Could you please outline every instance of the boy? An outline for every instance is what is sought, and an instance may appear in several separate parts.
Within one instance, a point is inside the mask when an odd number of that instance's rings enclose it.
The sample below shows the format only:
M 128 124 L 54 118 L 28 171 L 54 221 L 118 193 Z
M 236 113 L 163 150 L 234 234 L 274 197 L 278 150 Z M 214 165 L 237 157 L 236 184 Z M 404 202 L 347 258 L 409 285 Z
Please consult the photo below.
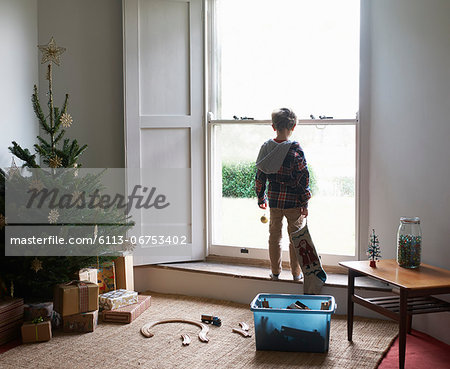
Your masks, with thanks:
M 255 182 L 255 187 L 258 199 L 259 208 L 266 209 L 268 199 L 270 210 L 269 239 L 269 253 L 271 265 L 271 279 L 277 280 L 282 269 L 281 254 L 281 243 L 283 217 L 287 218 L 289 234 L 299 229 L 308 213 L 308 201 L 311 197 L 309 186 L 309 173 L 303 151 L 298 142 L 288 140 L 296 126 L 297 118 L 293 110 L 282 108 L 272 112 L 272 126 L 277 135 L 275 139 L 270 139 L 262 145 L 256 162 L 257 170 Z M 301 270 L 293 244 L 290 241 L 289 248 L 291 270 L 294 280 L 301 280 Z M 269 183 L 267 197 L 265 193 L 267 180 Z

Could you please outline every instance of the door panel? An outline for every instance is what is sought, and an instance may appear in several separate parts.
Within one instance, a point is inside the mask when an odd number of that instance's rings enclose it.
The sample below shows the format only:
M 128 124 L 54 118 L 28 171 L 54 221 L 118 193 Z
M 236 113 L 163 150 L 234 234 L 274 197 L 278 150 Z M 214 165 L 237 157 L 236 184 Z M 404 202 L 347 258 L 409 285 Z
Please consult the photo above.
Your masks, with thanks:
M 126 131 L 126 160 L 128 168 L 142 168 L 138 177 L 128 176 L 128 190 L 130 194 L 137 181 L 143 187 L 165 189 L 168 201 L 172 200 L 172 208 L 158 213 L 145 209 L 133 210 L 132 215 L 136 225 L 132 234 L 136 236 L 186 235 L 187 245 L 143 245 L 137 248 L 134 255 L 135 265 L 203 259 L 205 254 L 205 210 L 203 88 L 203 20 L 201 0 L 180 1 L 176 0 L 124 0 L 124 48 Z

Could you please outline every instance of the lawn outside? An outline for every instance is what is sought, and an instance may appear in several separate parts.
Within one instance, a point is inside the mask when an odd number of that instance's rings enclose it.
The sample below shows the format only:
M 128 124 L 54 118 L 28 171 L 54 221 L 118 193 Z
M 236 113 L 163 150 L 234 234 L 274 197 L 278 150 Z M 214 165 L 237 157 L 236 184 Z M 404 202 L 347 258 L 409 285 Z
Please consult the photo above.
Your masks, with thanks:
M 308 225 L 314 242 L 320 254 L 354 255 L 355 247 L 355 197 L 345 197 L 314 195 L 309 203 Z M 269 223 L 264 224 L 259 219 L 265 214 L 268 218 L 271 211 L 259 209 L 256 198 L 222 198 L 221 205 L 222 209 L 221 216 L 217 226 L 214 244 L 240 247 L 268 249 Z M 284 219 L 282 245 L 283 249 L 288 249 L 287 223 Z

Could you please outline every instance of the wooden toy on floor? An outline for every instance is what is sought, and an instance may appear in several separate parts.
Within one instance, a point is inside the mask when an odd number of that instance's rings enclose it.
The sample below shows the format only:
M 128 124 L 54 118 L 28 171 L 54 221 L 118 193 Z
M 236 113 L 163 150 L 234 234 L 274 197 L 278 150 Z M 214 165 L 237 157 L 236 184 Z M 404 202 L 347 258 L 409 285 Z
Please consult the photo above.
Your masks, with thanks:
M 151 322 L 146 324 L 141 328 L 141 332 L 145 337 L 149 338 L 154 336 L 154 334 L 150 332 L 150 329 L 155 326 L 160 324 L 171 323 L 185 323 L 195 325 L 202 329 L 198 335 L 200 341 L 207 343 L 209 340 L 206 334 L 209 332 L 209 328 L 206 324 L 197 322 L 198 321 L 189 320 L 178 318 L 174 318 L 172 319 L 160 320 Z
M 249 331 L 249 327 L 247 323 L 243 322 L 241 322 L 238 324 L 242 327 L 240 328 L 232 328 L 232 332 L 241 334 L 244 337 L 251 337 L 251 334 L 247 331 Z
M 201 315 L 201 320 L 203 323 L 210 324 L 220 327 L 222 323 L 220 318 L 215 316 L 209 315 Z
M 241 326 L 242 330 L 247 331 L 249 330 L 249 328 L 248 324 L 244 322 L 240 322 L 239 325 Z
M 182 334 L 181 337 L 182 341 L 182 345 L 185 346 L 189 345 L 191 343 L 191 339 L 189 335 L 187 334 Z

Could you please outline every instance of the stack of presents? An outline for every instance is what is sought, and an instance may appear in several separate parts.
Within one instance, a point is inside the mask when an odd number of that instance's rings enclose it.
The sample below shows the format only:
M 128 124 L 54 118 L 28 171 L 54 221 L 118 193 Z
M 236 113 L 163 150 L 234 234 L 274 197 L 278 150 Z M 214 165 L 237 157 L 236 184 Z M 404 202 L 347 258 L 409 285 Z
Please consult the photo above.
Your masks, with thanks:
M 22 298 L 11 298 L 0 301 L 0 345 L 17 338 L 21 335 L 23 343 L 50 341 L 53 329 L 71 333 L 83 333 L 92 332 L 96 329 L 98 322 L 130 323 L 150 307 L 150 296 L 140 295 L 136 292 L 123 289 L 116 289 L 115 269 L 114 262 L 107 262 L 102 264 L 97 268 L 87 268 L 80 270 L 76 280 L 55 286 L 53 302 L 45 302 L 29 304 L 25 304 Z

